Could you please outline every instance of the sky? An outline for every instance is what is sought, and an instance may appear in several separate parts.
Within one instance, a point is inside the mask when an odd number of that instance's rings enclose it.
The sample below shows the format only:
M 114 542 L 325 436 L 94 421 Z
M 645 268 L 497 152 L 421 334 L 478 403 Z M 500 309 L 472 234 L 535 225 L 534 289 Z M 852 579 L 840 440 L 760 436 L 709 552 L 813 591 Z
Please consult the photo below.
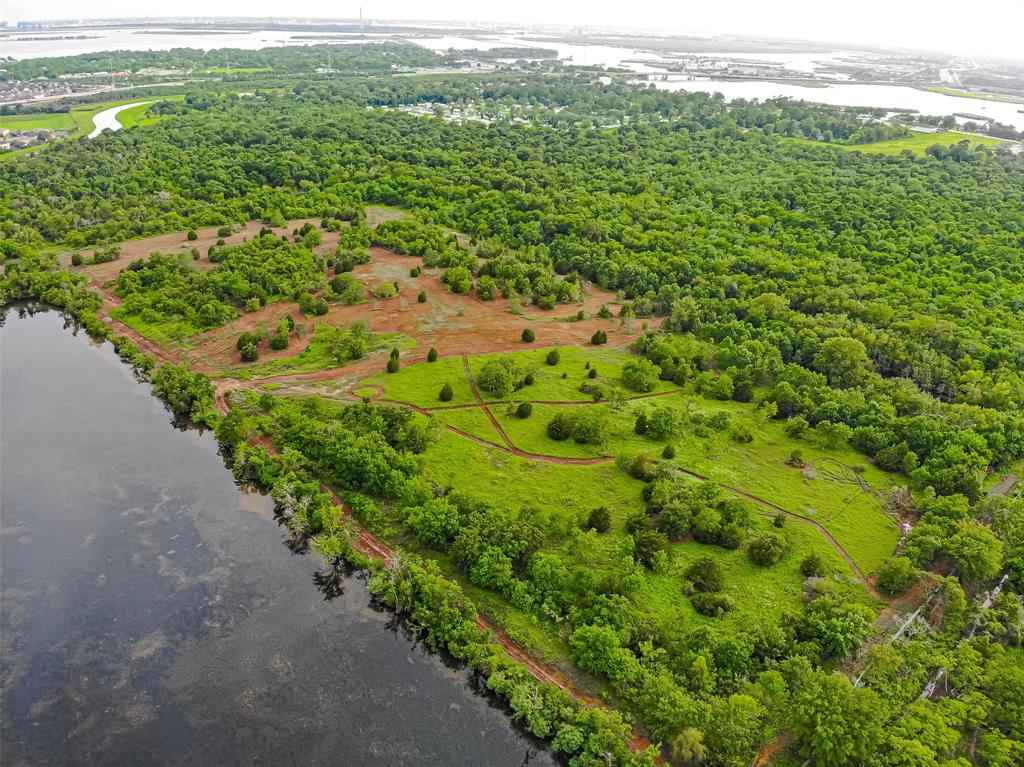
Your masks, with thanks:
M 284 18 L 284 8 L 290 18 L 308 17 L 357 18 L 361 5 L 365 19 L 505 22 L 653 30 L 665 33 L 733 34 L 839 42 L 893 45 L 958 53 L 997 56 L 1024 60 L 1024 0 L 986 0 L 976 6 L 959 0 L 861 0 L 856 3 L 830 3 L 825 0 L 723 0 L 707 3 L 688 3 L 684 0 L 613 2 L 597 0 L 518 0 L 508 3 L 490 3 L 477 0 L 289 0 L 285 4 L 278 0 L 105 0 L 84 4 L 79 0 L 0 0 L 0 18 L 7 21 L 82 18 L 83 11 L 95 17 L 261 16 Z

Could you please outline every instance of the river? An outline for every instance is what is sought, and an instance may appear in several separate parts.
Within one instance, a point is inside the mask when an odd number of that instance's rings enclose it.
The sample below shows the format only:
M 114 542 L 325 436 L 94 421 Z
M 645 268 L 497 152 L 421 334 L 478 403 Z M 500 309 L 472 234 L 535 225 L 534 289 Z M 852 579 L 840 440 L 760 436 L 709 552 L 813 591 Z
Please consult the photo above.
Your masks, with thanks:
M 5 767 L 48 765 L 434 765 L 554 765 L 551 755 L 516 730 L 504 712 L 476 690 L 468 671 L 452 667 L 408 638 L 388 614 L 374 609 L 359 577 L 346 578 L 342 594 L 327 599 L 313 581 L 318 561 L 287 549 L 268 497 L 239 490 L 209 434 L 175 428 L 166 410 L 117 358 L 109 344 L 97 345 L 70 330 L 56 311 L 29 312 L 22 307 L 9 310 L 0 333 L 0 450 L 2 465 L 0 504 L 0 737 Z

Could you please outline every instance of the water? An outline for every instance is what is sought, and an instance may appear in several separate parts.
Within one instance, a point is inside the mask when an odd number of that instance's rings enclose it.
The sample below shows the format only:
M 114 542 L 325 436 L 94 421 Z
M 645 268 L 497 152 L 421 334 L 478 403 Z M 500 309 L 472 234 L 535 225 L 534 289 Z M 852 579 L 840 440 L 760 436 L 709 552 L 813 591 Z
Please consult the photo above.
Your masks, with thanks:
M 467 671 L 451 668 L 403 635 L 386 614 L 372 609 L 362 581 L 348 578 L 342 595 L 328 602 L 314 585 L 315 558 L 289 553 L 267 497 L 240 492 L 222 463 L 211 435 L 174 429 L 165 410 L 105 345 L 96 347 L 81 332 L 75 337 L 55 311 L 22 316 L 12 309 L 0 334 L 2 493 L 0 497 L 0 659 L 0 739 L 5 767 L 48 765 L 449 765 L 553 765 L 552 759 L 513 728 L 506 714 L 472 689 Z
M 762 99 L 784 97 L 841 106 L 862 106 L 895 110 L 910 109 L 925 115 L 952 115 L 958 113 L 978 115 L 1024 130 L 1024 111 L 1024 104 L 955 97 L 944 94 L 920 90 L 911 87 L 863 84 L 834 84 L 823 87 L 807 87 L 791 84 L 766 81 L 718 80 L 682 80 L 669 75 L 666 81 L 654 81 L 654 85 L 660 89 L 720 93 L 729 101 L 735 99 Z M 968 119 L 958 118 L 962 123 Z
M 660 88 L 723 93 L 726 98 L 760 99 L 784 96 L 833 105 L 896 109 L 914 109 L 923 114 L 940 116 L 966 113 L 982 115 L 1024 131 L 1024 105 L 958 97 L 901 86 L 844 83 L 821 88 L 808 88 L 793 84 L 766 81 L 706 80 L 679 80 L 668 74 L 668 81 L 654 83 Z M 70 55 L 108 50 L 163 50 L 186 47 L 208 50 L 225 47 L 251 49 L 312 43 L 355 44 L 368 40 L 308 40 L 309 32 L 273 30 L 241 31 L 212 31 L 207 34 L 175 34 L 170 30 L 86 28 L 50 32 L 17 32 L 12 37 L 52 37 L 44 40 L 19 40 L 0 37 L 3 54 L 17 59 Z M 482 34 L 473 37 L 439 36 L 401 37 L 406 41 L 437 51 L 445 51 L 450 48 L 487 50 L 495 47 L 522 46 L 555 49 L 559 59 L 578 65 L 624 68 L 641 75 L 665 72 L 664 64 L 676 55 L 687 55 L 685 50 L 662 55 L 629 47 L 606 45 L 584 45 L 534 40 L 530 34 Z M 775 62 L 792 70 L 810 74 L 822 70 L 827 71 L 838 62 L 858 56 L 839 49 L 814 53 L 759 53 L 743 52 L 697 53 L 702 58 L 725 58 Z M 82 40 L 62 40 L 54 38 L 64 35 L 75 36 L 81 34 L 89 37 Z M 386 30 L 369 34 L 376 39 L 391 36 Z M 832 73 L 831 78 L 843 79 Z
M 120 112 L 134 107 L 153 102 L 137 102 L 110 108 L 98 113 L 93 118 L 94 130 L 88 134 L 88 138 L 94 138 L 98 136 L 105 130 L 118 131 L 123 127 L 116 117 Z

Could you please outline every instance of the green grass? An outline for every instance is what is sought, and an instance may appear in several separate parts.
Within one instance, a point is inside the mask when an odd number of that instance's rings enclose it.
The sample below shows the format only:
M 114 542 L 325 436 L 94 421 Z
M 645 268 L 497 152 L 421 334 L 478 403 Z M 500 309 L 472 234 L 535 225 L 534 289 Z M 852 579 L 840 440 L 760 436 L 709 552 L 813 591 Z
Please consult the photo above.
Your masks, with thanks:
M 457 356 L 440 358 L 432 363 L 422 363 L 400 367 L 398 372 L 391 374 L 382 372 L 369 377 L 361 383 L 382 386 L 385 391 L 385 398 L 392 399 L 427 408 L 448 405 L 468 404 L 475 401 L 465 376 L 461 359 Z M 444 403 L 439 401 L 438 396 L 441 388 L 446 381 L 452 385 L 454 397 L 450 402 Z
M 201 329 L 185 320 L 162 320 L 151 322 L 142 319 L 141 315 L 133 315 L 125 313 L 122 308 L 118 307 L 111 312 L 111 316 L 137 332 L 145 338 L 166 349 L 183 349 L 188 348 L 187 339 L 200 333 Z
M 800 138 L 785 138 L 780 140 L 806 145 L 831 148 L 843 151 L 856 151 L 894 155 L 898 155 L 902 152 L 908 150 L 916 154 L 923 156 L 928 148 L 936 144 L 947 146 L 966 140 L 970 141 L 972 147 L 983 145 L 991 147 L 1006 144 L 1007 142 L 988 137 L 949 131 L 933 133 L 924 133 L 916 132 L 909 137 L 867 144 L 849 145 L 823 142 Z
M 1024 99 L 1008 96 L 1004 96 L 992 94 L 986 94 L 939 86 L 925 86 L 923 90 L 957 97 L 1006 103 L 1011 103 L 1024 104 Z
M 56 113 L 45 113 L 10 115 L 0 116 L 0 127 L 12 130 L 29 130 L 42 128 L 52 130 L 72 130 L 76 129 L 76 123 L 66 111 Z
M 531 507 L 559 521 L 564 526 L 574 526 L 582 514 L 599 505 L 608 506 L 620 523 L 629 511 L 643 508 L 641 493 L 642 483 L 627 476 L 612 464 L 589 466 L 565 466 L 526 459 L 498 450 L 485 447 L 445 430 L 424 455 L 424 475 L 441 485 L 447 485 L 484 497 L 513 509 Z
M 338 368 L 351 361 L 339 362 L 335 359 L 328 343 L 324 338 L 324 334 L 316 332 L 323 325 L 317 325 L 306 349 L 294 355 L 250 364 L 229 369 L 225 373 L 243 380 L 265 377 L 285 375 L 294 375 Z M 367 347 L 367 352 L 393 346 L 406 349 L 413 341 L 399 332 L 387 334 L 373 334 Z
M 637 396 L 635 392 L 622 389 L 619 383 L 622 368 L 627 361 L 638 357 L 622 350 L 590 346 L 585 347 L 559 346 L 560 362 L 555 366 L 548 366 L 544 360 L 552 347 L 533 349 L 501 354 L 479 355 L 470 358 L 470 368 L 475 378 L 489 360 L 501 357 L 512 357 L 521 368 L 534 372 L 535 383 L 504 397 L 498 397 L 482 390 L 481 397 L 488 402 L 503 400 L 530 401 L 564 401 L 581 402 L 592 401 L 592 396 L 578 390 L 582 383 L 592 383 L 601 385 L 609 390 L 619 388 L 623 397 Z M 671 382 L 659 381 L 654 391 L 667 391 L 677 387 Z M 587 361 L 598 373 L 598 379 L 588 379 Z
M 453 426 L 461 430 L 498 445 L 502 445 L 503 441 L 481 408 L 469 408 L 438 410 L 434 412 L 434 416 L 441 423 Z

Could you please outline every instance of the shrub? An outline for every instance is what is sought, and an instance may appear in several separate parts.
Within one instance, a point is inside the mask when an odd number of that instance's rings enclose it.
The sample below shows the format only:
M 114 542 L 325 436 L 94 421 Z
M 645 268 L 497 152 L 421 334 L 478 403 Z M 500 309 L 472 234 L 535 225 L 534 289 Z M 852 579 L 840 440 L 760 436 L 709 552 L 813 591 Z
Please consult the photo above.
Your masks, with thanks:
M 477 385 L 482 389 L 498 397 L 503 397 L 512 392 L 518 383 L 518 370 L 513 359 L 506 357 L 490 360 L 484 365 L 476 379 Z
M 546 428 L 546 432 L 550 438 L 559 441 L 563 441 L 572 436 L 573 426 L 572 419 L 569 413 L 563 411 L 556 414 L 549 422 Z
M 439 392 L 438 399 L 443 402 L 450 402 L 453 398 L 454 394 L 452 386 L 449 382 L 445 382 L 442 386 Z
M 533 373 L 529 371 L 525 376 L 523 380 L 523 386 L 532 386 L 535 382 L 535 378 Z
M 800 571 L 806 577 L 819 577 L 823 575 L 825 571 L 823 563 L 819 555 L 815 553 L 811 553 L 803 559 L 800 565 Z
M 532 414 L 532 404 L 528 402 L 521 402 L 516 409 L 516 415 L 521 419 L 528 419 Z
M 428 353 L 427 358 L 427 362 L 431 363 L 436 361 L 438 358 L 438 353 L 435 347 L 431 347 Z
M 642 392 L 651 392 L 657 384 L 660 374 L 659 368 L 647 359 L 641 359 L 628 361 L 623 367 L 621 376 L 622 384 L 633 391 Z
M 400 353 L 397 347 L 392 347 L 390 351 L 389 355 L 391 359 L 399 359 Z
M 782 529 L 785 526 L 787 519 L 786 515 L 780 512 L 775 515 L 773 519 L 773 527 Z
M 649 418 L 647 413 L 645 410 L 641 410 L 636 417 L 634 427 L 634 433 L 641 436 L 646 434 L 649 426 Z
M 198 239 L 197 232 L 193 229 L 189 229 L 186 236 L 188 241 L 194 241 Z
M 252 362 L 258 360 L 258 349 L 255 343 L 247 343 L 240 349 L 240 359 L 244 362 Z
M 602 305 L 598 311 L 597 316 L 602 319 L 610 319 L 613 315 L 611 310 L 606 305 Z
M 691 602 L 695 610 L 708 617 L 720 617 L 733 608 L 733 600 L 724 594 L 716 593 L 699 592 L 691 597 Z
M 588 378 L 593 379 L 597 377 L 598 373 L 596 369 L 597 368 L 591 368 L 588 373 Z
M 387 364 L 386 369 L 388 373 L 396 373 L 399 369 L 399 361 L 397 357 L 390 357 Z
M 745 424 L 739 424 L 732 429 L 732 439 L 738 443 L 744 444 L 748 444 L 752 442 L 754 438 L 752 430 Z
M 410 270 L 410 277 L 415 278 L 419 277 L 421 273 L 421 269 L 417 266 Z
M 74 266 L 82 266 L 83 262 L 83 258 L 80 253 L 74 253 L 71 258 L 71 264 Z
M 703 557 L 692 564 L 686 571 L 685 575 L 698 591 L 711 593 L 720 591 L 724 584 L 724 572 L 719 562 L 711 557 Z
M 535 333 L 531 328 L 527 328 L 522 331 L 521 337 L 523 342 L 528 343 L 532 343 L 535 339 Z
M 748 546 L 748 555 L 753 562 L 762 566 L 771 566 L 777 563 L 782 557 L 787 545 L 786 539 L 782 534 L 774 532 L 766 532 L 752 539 Z
M 560 358 L 560 351 L 556 348 L 552 348 L 548 353 L 545 360 L 547 365 L 551 366 L 555 366 L 559 364 Z
M 418 303 L 426 303 L 427 299 L 427 295 L 425 291 L 422 291 L 418 294 L 417 299 Z
M 594 333 L 591 338 L 591 343 L 594 345 L 601 345 L 607 343 L 608 338 L 606 331 L 600 330 Z
M 219 227 L 217 231 L 217 237 L 224 238 L 230 236 L 232 233 L 232 227 L 229 225 Z
M 257 345 L 262 340 L 262 336 L 259 332 L 253 331 L 245 331 L 240 335 L 236 341 L 236 350 L 241 351 L 246 345 Z
M 586 529 L 593 529 L 600 533 L 607 532 L 611 526 L 611 513 L 607 507 L 602 506 L 593 509 L 588 516 L 586 524 Z
M 890 596 L 896 596 L 906 591 L 918 577 L 918 572 L 908 557 L 896 556 L 888 559 L 880 566 L 876 583 L 879 590 Z
M 668 443 L 662 450 L 662 458 L 669 460 L 676 458 L 676 452 L 674 446 Z
M 667 538 L 664 534 L 654 530 L 637 530 L 633 535 L 634 549 L 634 557 L 637 562 L 648 568 L 652 568 L 656 554 L 664 550 L 668 543 Z

